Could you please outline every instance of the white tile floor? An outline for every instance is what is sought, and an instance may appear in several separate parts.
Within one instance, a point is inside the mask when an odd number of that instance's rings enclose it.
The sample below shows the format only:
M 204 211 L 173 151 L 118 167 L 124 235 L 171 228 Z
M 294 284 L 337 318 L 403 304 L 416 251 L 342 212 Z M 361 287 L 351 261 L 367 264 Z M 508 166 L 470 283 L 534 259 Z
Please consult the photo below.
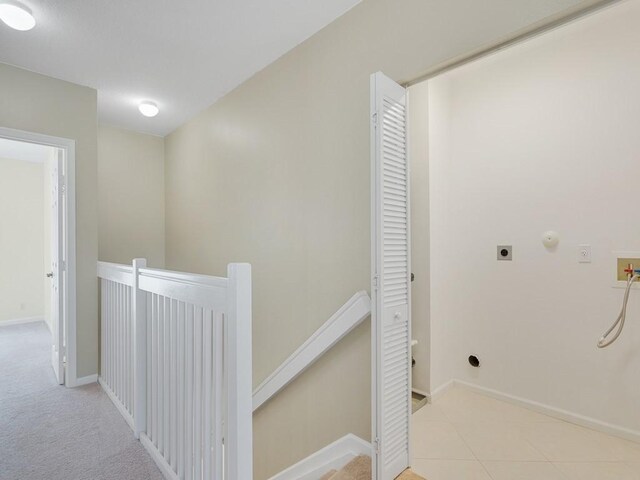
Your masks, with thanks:
M 640 444 L 574 425 L 539 413 L 490 398 L 461 387 L 456 387 L 446 393 L 434 403 L 423 407 L 412 416 L 412 469 L 429 480 L 640 480 Z

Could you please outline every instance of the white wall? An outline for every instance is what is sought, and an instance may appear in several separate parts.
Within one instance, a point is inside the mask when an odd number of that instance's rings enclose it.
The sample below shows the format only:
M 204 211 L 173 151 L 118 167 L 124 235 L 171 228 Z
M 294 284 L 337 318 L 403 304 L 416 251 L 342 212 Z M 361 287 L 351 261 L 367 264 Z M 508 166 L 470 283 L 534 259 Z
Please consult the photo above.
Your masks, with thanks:
M 43 289 L 44 279 L 43 256 L 44 244 L 43 223 L 43 164 L 26 161 L 0 158 L 0 253 L 2 260 L 0 264 L 0 322 L 35 317 L 44 317 L 44 303 Z
M 164 138 L 124 130 L 101 125 L 98 130 L 98 182 L 99 204 L 99 259 L 105 261 L 129 264 L 133 258 L 146 258 L 149 265 L 157 268 L 164 266 L 165 249 L 164 160 Z
M 412 339 L 418 342 L 412 349 L 415 364 L 412 370 L 412 389 L 424 393 L 429 393 L 431 382 L 430 375 L 431 371 L 430 362 L 430 273 L 429 252 L 430 248 L 429 215 L 425 213 L 429 211 L 429 168 L 428 157 L 429 153 L 428 136 L 424 134 L 428 129 L 428 82 L 422 82 L 410 88 L 408 94 L 408 121 L 409 135 L 410 181 L 411 248 L 411 271 L 415 276 L 411 289 L 412 316 Z
M 633 0 L 511 49 L 429 81 L 432 326 L 432 388 L 456 378 L 640 432 L 640 385 L 640 291 L 632 292 L 627 327 L 618 343 L 606 350 L 598 350 L 595 343 L 620 310 L 622 290 L 612 288 L 612 250 L 640 250 L 640 232 L 636 189 L 640 171 L 640 28 L 640 1 Z M 556 251 L 546 251 L 541 242 L 541 234 L 550 228 L 559 231 L 562 239 Z M 514 261 L 496 262 L 496 244 L 513 244 Z M 577 244 L 592 245 L 593 263 L 578 264 Z M 480 369 L 469 367 L 466 356 L 477 353 L 483 363 Z

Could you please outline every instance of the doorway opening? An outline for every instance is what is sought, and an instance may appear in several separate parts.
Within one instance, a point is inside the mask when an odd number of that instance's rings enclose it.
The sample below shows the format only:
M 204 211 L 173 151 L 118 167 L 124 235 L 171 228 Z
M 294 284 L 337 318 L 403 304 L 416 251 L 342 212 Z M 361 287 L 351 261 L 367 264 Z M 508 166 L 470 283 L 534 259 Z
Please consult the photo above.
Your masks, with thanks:
M 446 480 L 458 478 L 498 479 L 511 478 L 634 478 L 640 458 L 640 422 L 635 407 L 640 401 L 640 392 L 636 387 L 640 356 L 640 298 L 636 289 L 630 292 L 627 323 L 617 342 L 603 351 L 597 342 L 619 313 L 624 294 L 617 270 L 621 251 L 640 251 L 638 228 L 626 219 L 635 216 L 635 205 L 622 203 L 616 179 L 640 176 L 640 144 L 634 107 L 640 104 L 638 58 L 633 46 L 640 37 L 635 27 L 640 19 L 640 0 L 620 2 L 548 32 L 440 74 L 408 89 L 411 172 L 412 269 L 416 278 L 413 287 L 412 330 L 415 341 L 412 387 L 430 400 L 412 416 L 412 469 L 427 478 Z
M 4 300 L 0 305 L 0 333 L 10 334 L 9 328 L 17 328 L 21 325 L 40 323 L 42 332 L 36 326 L 33 334 L 50 336 L 50 363 L 55 383 L 72 387 L 76 385 L 75 259 L 75 141 L 0 127 L 0 168 L 2 172 L 2 212 L 3 233 L 0 244 L 6 267 L 0 280 L 1 296 Z

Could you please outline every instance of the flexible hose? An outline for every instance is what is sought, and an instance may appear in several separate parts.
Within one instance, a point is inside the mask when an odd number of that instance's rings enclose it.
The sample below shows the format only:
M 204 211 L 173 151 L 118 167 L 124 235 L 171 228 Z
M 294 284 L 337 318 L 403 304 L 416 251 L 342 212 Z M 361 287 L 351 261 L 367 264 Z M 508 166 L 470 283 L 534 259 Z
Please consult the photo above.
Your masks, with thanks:
M 601 337 L 597 344 L 598 348 L 604 348 L 609 346 L 615 342 L 621 334 L 625 324 L 628 299 L 633 282 L 639 279 L 640 275 L 636 274 L 632 275 L 629 275 L 623 301 L 622 308 L 619 315 L 613 324 Z M 607 340 L 607 338 L 613 331 L 617 327 L 619 327 L 611 339 Z

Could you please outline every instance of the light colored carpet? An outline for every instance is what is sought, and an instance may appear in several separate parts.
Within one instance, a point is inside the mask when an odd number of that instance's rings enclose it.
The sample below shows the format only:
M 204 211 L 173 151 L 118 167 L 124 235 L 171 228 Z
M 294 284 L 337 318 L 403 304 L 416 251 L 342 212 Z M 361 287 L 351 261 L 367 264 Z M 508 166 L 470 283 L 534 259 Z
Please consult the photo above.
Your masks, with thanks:
M 371 457 L 364 455 L 360 455 L 352 460 L 340 470 L 336 472 L 335 470 L 327 473 L 319 480 L 371 480 L 372 476 L 372 470 Z M 425 480 L 424 478 L 415 474 L 410 469 L 406 469 L 396 480 Z
M 163 476 L 142 446 L 134 437 L 130 429 L 115 407 L 97 384 L 70 389 L 57 385 L 50 362 L 50 334 L 44 323 L 0 327 L 0 479 L 5 480 L 163 480 Z
M 411 469 L 407 469 L 395 480 L 425 480 L 424 478 L 418 475 L 411 471 Z
M 372 476 L 371 471 L 371 457 L 364 455 L 360 455 L 352 460 L 340 470 L 333 475 L 329 480 L 371 480 Z

